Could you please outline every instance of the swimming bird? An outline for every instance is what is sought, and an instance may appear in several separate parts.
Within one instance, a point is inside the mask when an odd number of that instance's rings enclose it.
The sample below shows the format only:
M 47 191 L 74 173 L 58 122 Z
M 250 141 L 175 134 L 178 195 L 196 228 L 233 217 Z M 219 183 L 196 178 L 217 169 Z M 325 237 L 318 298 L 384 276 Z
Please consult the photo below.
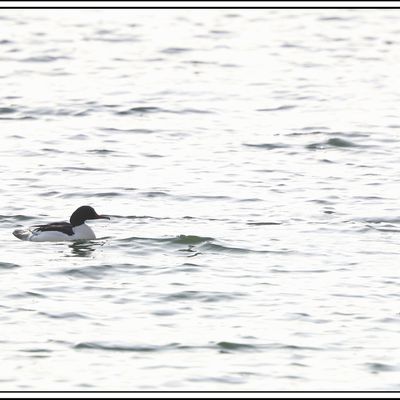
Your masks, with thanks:
M 88 220 L 101 219 L 111 219 L 105 215 L 100 215 L 90 206 L 81 206 L 73 212 L 70 218 L 70 222 L 58 222 L 41 225 L 35 225 L 28 229 L 16 229 L 12 234 L 20 240 L 38 242 L 51 241 L 55 242 L 60 241 L 87 240 L 95 239 L 96 237 L 93 230 L 84 222 Z

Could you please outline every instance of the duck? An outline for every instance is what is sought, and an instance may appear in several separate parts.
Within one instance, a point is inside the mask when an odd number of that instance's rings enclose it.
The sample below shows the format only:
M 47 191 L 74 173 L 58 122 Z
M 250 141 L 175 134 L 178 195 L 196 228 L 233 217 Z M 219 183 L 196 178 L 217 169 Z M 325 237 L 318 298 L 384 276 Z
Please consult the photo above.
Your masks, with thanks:
M 17 229 L 13 231 L 13 235 L 17 238 L 24 241 L 41 242 L 55 242 L 81 240 L 92 240 L 97 238 L 92 228 L 85 223 L 87 220 L 104 219 L 110 220 L 110 217 L 106 215 L 100 215 L 95 211 L 93 207 L 85 205 L 78 208 L 71 215 L 69 222 L 63 221 L 40 225 L 35 225 L 29 228 L 21 229 Z

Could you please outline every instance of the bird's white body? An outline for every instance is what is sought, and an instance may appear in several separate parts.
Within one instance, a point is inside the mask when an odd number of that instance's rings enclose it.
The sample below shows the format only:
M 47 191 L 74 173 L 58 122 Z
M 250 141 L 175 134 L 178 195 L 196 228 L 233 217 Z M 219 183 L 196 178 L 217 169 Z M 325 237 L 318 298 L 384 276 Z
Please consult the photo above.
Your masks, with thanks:
M 35 229 L 18 229 L 14 231 L 14 235 L 20 239 L 25 241 L 42 242 L 48 242 L 46 241 L 55 242 L 63 241 L 86 240 L 91 240 L 96 238 L 96 237 L 93 231 L 87 224 L 84 223 L 80 225 L 72 228 L 74 235 L 69 235 L 59 231 L 35 231 Z

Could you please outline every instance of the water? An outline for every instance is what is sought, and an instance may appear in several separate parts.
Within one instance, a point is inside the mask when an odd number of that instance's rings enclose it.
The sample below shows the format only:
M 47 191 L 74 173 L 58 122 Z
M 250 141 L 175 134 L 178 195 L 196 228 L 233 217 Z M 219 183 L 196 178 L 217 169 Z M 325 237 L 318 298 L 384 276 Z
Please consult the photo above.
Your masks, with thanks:
M 0 390 L 399 390 L 400 285 L 398 174 L 400 122 L 398 112 L 400 16 L 397 10 L 0 10 L 1 147 L 0 152 L 1 205 L 0 302 L 2 368 Z M 99 239 L 84 243 L 29 243 L 16 240 L 11 233 L 17 227 L 67 219 L 76 207 L 89 203 L 100 213 L 111 215 L 111 220 L 91 223 Z

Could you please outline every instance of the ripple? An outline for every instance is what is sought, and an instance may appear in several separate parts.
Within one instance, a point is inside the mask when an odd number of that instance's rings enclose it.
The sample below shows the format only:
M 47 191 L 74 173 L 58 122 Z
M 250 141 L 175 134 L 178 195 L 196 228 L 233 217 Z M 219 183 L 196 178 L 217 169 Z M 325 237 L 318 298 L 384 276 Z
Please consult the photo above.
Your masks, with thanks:
M 38 315 L 47 317 L 53 319 L 73 319 L 71 320 L 80 319 L 87 319 L 88 317 L 82 314 L 78 313 L 71 312 L 61 313 L 40 312 L 39 313 L 38 311 Z
M 244 343 L 239 343 L 222 341 L 222 342 L 217 343 L 216 346 L 224 350 L 233 350 L 231 351 L 238 350 L 251 350 L 255 351 L 259 350 L 258 346 L 248 344 Z
M 169 193 L 161 191 L 149 191 L 147 192 L 140 192 L 140 194 L 150 198 L 157 197 L 164 197 L 169 196 Z
M 193 235 L 180 235 L 170 241 L 173 243 L 178 244 L 180 244 L 195 245 L 204 243 L 215 240 L 211 237 L 205 237 Z
M 17 112 L 18 111 L 14 108 L 8 107 L 0 107 L 0 114 L 9 114 Z
M 108 32 L 104 32 L 94 36 L 86 37 L 82 40 L 89 41 L 96 41 L 110 43 L 133 43 L 140 42 L 140 38 L 138 36 L 128 35 L 119 35 L 113 34 L 112 36 L 107 34 L 109 33 Z
M 48 107 L 41 107 L 29 110 L 30 118 L 35 118 L 38 116 L 52 116 L 56 117 L 61 116 L 73 116 L 77 117 L 89 115 L 92 110 L 90 109 L 81 110 L 77 110 L 71 106 L 68 106 L 68 108 L 60 107 L 56 107 L 52 108 Z M 79 138 L 79 135 L 75 135 L 75 137 Z
M 247 222 L 247 225 L 260 226 L 277 225 L 281 225 L 284 223 L 280 222 Z
M 165 243 L 176 244 L 193 245 L 206 243 L 215 239 L 208 237 L 204 237 L 193 235 L 177 235 L 179 236 L 169 237 L 154 238 L 148 237 L 131 237 L 118 240 L 121 242 L 129 242 L 127 243 L 136 242 L 144 242 Z M 137 218 L 139 217 L 134 217 Z
M 393 228 L 388 227 L 384 228 L 372 226 L 371 225 L 367 225 L 368 228 L 378 231 L 383 232 L 395 233 L 400 232 L 400 229 L 398 228 L 393 227 Z
M 89 196 L 89 195 L 93 197 L 108 198 L 123 196 L 123 194 L 118 192 L 108 192 L 86 193 L 79 192 L 75 193 L 68 193 L 60 194 L 60 196 L 58 197 L 65 198 L 81 198 Z M 68 168 L 70 169 L 78 171 L 104 171 L 101 169 L 91 168 L 87 167 L 89 168 L 71 167 L 73 168 Z M 65 170 L 68 171 L 67 167 Z
M 193 65 L 218 65 L 218 63 L 214 61 L 210 61 L 192 60 L 185 60 L 187 61 L 183 61 L 183 63 Z
M 177 312 L 172 310 L 158 310 L 153 312 L 152 311 L 152 315 L 164 317 L 167 316 L 172 316 L 177 314 Z
M 167 220 L 172 218 L 166 217 L 157 217 L 146 215 L 109 215 L 112 217 L 127 219 L 133 219 L 131 220 L 142 219 L 146 219 L 163 220 Z M 135 188 L 131 188 L 129 189 L 124 189 L 127 190 L 136 190 Z
M 139 114 L 156 113 L 165 112 L 167 111 L 163 109 L 158 107 L 149 106 L 145 107 L 146 106 L 143 106 L 139 107 L 133 107 L 127 110 L 121 111 L 116 112 L 117 115 L 124 115 Z
M 207 303 L 211 303 L 223 301 L 229 301 L 236 300 L 246 295 L 245 294 L 236 292 L 236 293 L 215 292 L 195 291 L 191 290 L 189 291 L 183 291 L 166 295 L 164 297 L 164 301 L 180 301 L 184 300 L 195 301 L 199 301 Z
M 156 352 L 176 348 L 176 344 L 164 345 L 165 346 L 149 345 L 134 345 L 121 343 L 103 342 L 81 342 L 72 347 L 77 350 L 99 350 L 103 351 L 126 352 Z
M 268 112 L 283 111 L 293 109 L 297 107 L 294 105 L 283 105 L 281 106 L 270 108 L 257 109 L 257 111 L 264 112 Z
M 21 115 L 23 116 L 15 117 L 1 117 L 0 120 L 11 121 L 17 121 L 32 120 L 36 120 L 37 118 L 32 116 L 26 115 Z
M 210 110 L 198 109 L 190 108 L 186 108 L 178 111 L 169 111 L 179 114 L 210 114 L 214 113 Z
M 189 48 L 177 47 L 169 47 L 160 51 L 161 53 L 168 54 L 179 54 L 186 53 L 191 51 L 193 50 Z
M 32 348 L 30 349 L 24 349 L 20 350 L 21 352 L 32 353 L 52 353 L 53 351 L 49 349 L 41 348 Z
M 40 293 L 30 291 L 26 291 L 28 292 L 24 292 L 10 295 L 8 297 L 16 299 L 23 298 L 32 298 L 30 297 L 37 298 L 44 298 L 48 297 Z M 0 263 L 0 267 L 1 269 L 1 265 Z
M 65 154 L 65 151 L 59 150 L 60 149 L 50 148 L 42 148 L 41 151 L 48 153 L 61 154 Z
M 70 276 L 76 278 L 82 278 L 97 279 L 95 280 L 101 279 L 107 275 L 118 269 L 118 265 L 92 265 L 94 266 L 89 266 L 73 268 L 69 268 L 57 273 L 59 274 Z
M 339 138 L 333 138 L 321 143 L 313 143 L 306 146 L 307 149 L 312 149 L 312 150 L 329 148 L 330 147 L 344 148 L 361 147 L 365 147 L 350 141 Z
M 197 199 L 214 200 L 232 200 L 232 197 L 221 195 L 195 195 L 191 196 L 186 196 L 193 199 Z
M 24 215 L 16 214 L 18 215 L 0 215 L 0 221 L 4 221 L 7 222 L 11 221 L 13 222 L 24 221 L 28 221 L 34 219 L 35 217 Z
M 112 150 L 106 149 L 90 149 L 92 150 L 88 150 L 85 152 L 92 154 L 108 155 L 117 153 L 117 152 Z
M 45 62 L 45 63 L 58 61 L 59 60 L 68 60 L 69 58 L 70 57 L 62 56 L 55 56 L 44 55 L 40 56 L 35 56 L 26 58 L 19 60 L 22 62 L 29 62 L 38 63 Z
M 345 17 L 341 16 L 322 16 L 318 18 L 318 20 L 326 22 L 347 21 L 355 18 L 350 16 Z
M 147 153 L 143 153 L 141 154 L 145 157 L 152 158 L 163 158 L 166 156 L 159 154 L 153 154 Z
M 272 143 L 254 144 L 249 144 L 245 143 L 244 146 L 257 148 L 271 150 L 287 148 L 291 147 L 287 144 L 279 143 Z
M 191 108 L 187 108 L 178 110 L 172 110 L 154 106 L 141 106 L 139 107 L 133 107 L 126 110 L 118 111 L 114 113 L 117 115 L 140 115 L 158 113 L 182 114 L 209 114 L 213 112 L 209 110 L 204 110 Z
M 11 269 L 18 268 L 21 266 L 13 263 L 4 262 L 0 262 L 0 269 L 8 269 L 6 270 Z
M 234 247 L 215 243 L 211 243 L 207 242 L 201 246 L 201 250 L 208 250 L 215 251 L 223 253 L 225 252 L 230 253 L 236 253 L 249 254 L 253 253 L 268 254 L 268 253 L 273 254 L 286 254 L 291 252 L 289 251 L 283 251 L 257 250 L 240 247 Z
M 100 130 L 108 132 L 119 133 L 124 133 L 143 134 L 147 134 L 154 133 L 155 131 L 148 129 L 126 129 L 108 128 L 99 128 Z
M 365 364 L 368 369 L 372 371 L 370 372 L 377 374 L 377 373 L 386 372 L 394 372 L 399 370 L 399 368 L 392 365 L 386 364 L 385 363 L 371 362 L 372 363 L 367 363 Z
M 310 131 L 301 132 L 295 131 L 285 134 L 287 135 L 284 135 L 289 137 L 292 136 L 301 136 L 316 135 L 327 134 L 331 134 L 328 132 L 317 130 L 312 130 Z
M 390 216 L 388 217 L 370 217 L 360 218 L 359 220 L 363 222 L 381 224 L 400 224 L 400 217 L 396 217 Z

